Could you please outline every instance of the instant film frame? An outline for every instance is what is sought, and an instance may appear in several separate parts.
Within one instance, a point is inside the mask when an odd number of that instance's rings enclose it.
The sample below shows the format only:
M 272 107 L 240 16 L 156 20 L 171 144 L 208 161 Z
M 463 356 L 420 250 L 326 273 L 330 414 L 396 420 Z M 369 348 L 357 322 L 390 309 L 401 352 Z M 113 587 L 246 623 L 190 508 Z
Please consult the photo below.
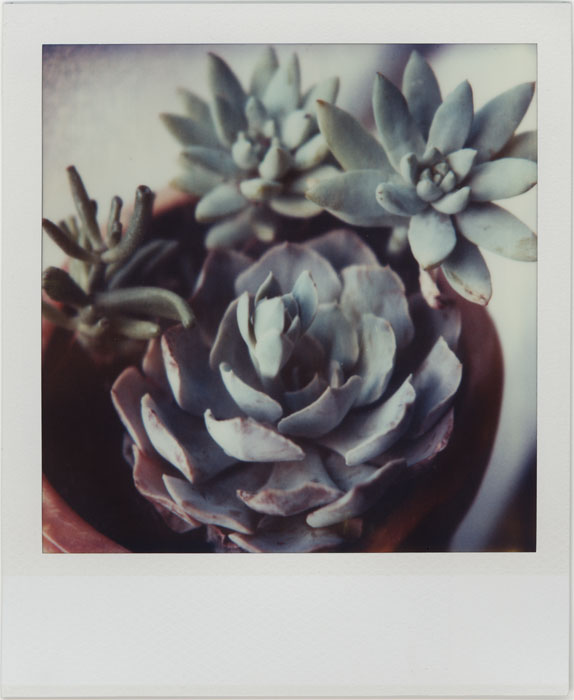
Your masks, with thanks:
M 22 305 L 6 295 L 5 391 L 4 530 L 4 694 L 16 696 L 63 695 L 370 695 L 549 694 L 563 692 L 567 684 L 568 584 L 568 472 L 569 284 L 569 168 L 563 157 L 569 143 L 569 88 L 565 5 L 488 5 L 490 21 L 484 22 L 485 5 L 447 5 L 209 4 L 179 6 L 11 6 L 6 8 L 5 170 L 5 230 L 22 232 L 4 239 L 6 289 L 25 289 L 26 323 L 21 316 Z M 41 216 L 40 59 L 42 44 L 260 43 L 264 34 L 266 43 L 464 43 L 537 44 L 538 125 L 540 137 L 538 327 L 539 466 L 536 552 L 495 554 L 282 556 L 81 555 L 43 556 L 38 538 L 40 444 L 28 436 L 39 435 L 39 363 L 9 340 L 24 335 L 36 313 L 40 248 L 36 234 Z M 121 27 L 137 16 L 137 26 L 128 39 Z M 274 649 L 263 648 L 256 640 L 276 638 Z M 184 664 L 191 648 L 197 657 L 192 669 Z M 53 652 L 31 654 L 31 637 L 37 650 L 47 645 Z M 23 240 L 34 258 L 22 261 Z M 223 674 L 215 655 L 227 658 Z M 237 32 L 238 20 L 254 29 Z M 31 120 L 22 149 L 26 118 Z M 551 225 L 553 237 L 541 235 Z M 337 632 L 340 618 L 349 622 Z

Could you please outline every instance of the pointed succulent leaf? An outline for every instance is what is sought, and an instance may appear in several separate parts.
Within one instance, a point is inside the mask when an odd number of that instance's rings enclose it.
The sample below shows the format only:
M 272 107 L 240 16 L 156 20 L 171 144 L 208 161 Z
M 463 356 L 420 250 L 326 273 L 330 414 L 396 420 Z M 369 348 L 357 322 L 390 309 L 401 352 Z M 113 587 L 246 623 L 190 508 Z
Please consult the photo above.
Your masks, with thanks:
M 314 121 L 312 117 L 307 111 L 300 109 L 289 113 L 285 118 L 281 126 L 281 131 L 282 141 L 285 146 L 290 149 L 298 148 L 304 141 L 308 139 L 312 132 L 314 125 Z
M 247 138 L 243 132 L 239 132 L 236 140 L 231 149 L 231 156 L 236 165 L 243 170 L 251 170 L 257 166 L 259 162 L 259 157 L 255 145 Z
M 222 97 L 226 100 L 238 111 L 242 113 L 245 101 L 245 93 L 237 77 L 225 61 L 221 58 L 213 53 L 208 53 L 208 79 L 212 93 L 216 97 Z
M 261 513 L 279 516 L 291 516 L 328 503 L 339 497 L 342 493 L 333 482 L 326 471 L 317 452 L 311 450 L 302 461 L 275 463 L 268 480 L 259 491 L 253 492 L 242 489 L 238 490 L 238 496 L 251 508 Z
M 527 131 L 516 135 L 511 139 L 503 150 L 499 154 L 501 157 L 522 158 L 537 162 L 537 131 Z
M 358 170 L 341 174 L 323 181 L 319 182 L 308 190 L 307 195 L 309 199 L 344 221 L 358 226 L 386 226 L 392 223 L 392 215 L 381 207 L 376 198 L 376 190 L 381 181 L 381 172 L 377 170 Z
M 317 111 L 317 102 L 322 101 L 328 103 L 335 103 L 338 94 L 340 81 L 338 77 L 331 77 L 320 82 L 310 89 L 303 100 L 303 109 L 310 114 L 315 115 Z
M 278 68 L 279 64 L 275 50 L 271 47 L 265 47 L 262 52 L 255 66 L 251 79 L 249 93 L 259 98 L 263 96 L 268 85 Z
M 402 157 L 406 154 L 412 152 L 421 157 L 425 147 L 424 140 L 418 127 L 408 108 L 407 102 L 399 90 L 383 74 L 378 74 L 375 80 L 373 95 L 373 110 L 377 127 L 384 148 L 393 166 L 398 170 Z
M 238 213 L 247 206 L 248 202 L 246 198 L 240 193 L 234 184 L 222 183 L 202 197 L 198 203 L 196 209 L 196 219 L 200 222 L 209 222 Z
M 329 432 L 339 425 L 354 404 L 362 385 L 360 377 L 353 375 L 340 387 L 329 386 L 314 402 L 296 412 L 282 418 L 278 424 L 278 429 L 282 434 L 291 435 L 307 438 L 316 438 Z
M 419 167 L 419 161 L 414 153 L 408 153 L 403 156 L 400 163 L 399 168 L 401 174 L 406 183 L 413 185 L 416 185 Z
M 318 341 L 326 354 L 328 362 L 334 361 L 346 370 L 350 370 L 358 359 L 359 353 L 357 330 L 344 313 L 340 305 L 335 302 L 320 304 L 309 330 L 309 334 Z
M 192 169 L 187 168 L 185 172 L 175 177 L 171 183 L 173 187 L 181 191 L 186 192 L 196 197 L 201 197 L 207 194 L 218 185 L 222 183 L 223 178 L 213 172 L 195 165 Z M 185 158 L 183 158 L 185 166 Z
M 184 88 L 178 88 L 177 92 L 183 103 L 188 117 L 199 123 L 208 124 L 211 119 L 210 109 L 208 103 L 194 93 Z
M 456 220 L 459 231 L 472 243 L 498 254 L 512 259 L 524 261 L 535 261 L 537 257 L 537 237 L 522 221 L 506 210 L 492 203 L 470 204 L 465 210 L 456 216 Z
M 435 113 L 441 102 L 440 89 L 434 73 L 425 59 L 418 52 L 413 51 L 408 61 L 403 75 L 402 90 L 407 102 L 409 110 L 418 126 L 424 138 L 428 136 L 429 128 Z
M 476 246 L 459 235 L 455 249 L 443 263 L 441 267 L 447 281 L 456 292 L 468 301 L 485 306 L 491 298 L 492 292 L 490 273 L 482 255 Z
M 416 438 L 421 436 L 439 420 L 449 408 L 459 387 L 462 376 L 462 365 L 456 356 L 448 346 L 445 340 L 441 337 L 437 341 L 429 354 L 413 375 L 412 382 L 416 395 L 409 433 Z
M 295 151 L 293 158 L 293 169 L 301 171 L 306 171 L 318 165 L 324 161 L 329 152 L 329 148 L 322 134 L 317 134 L 304 143 Z M 305 175 L 311 176 L 311 172 Z
M 494 98 L 481 108 L 476 114 L 473 122 L 468 145 L 478 151 L 476 162 L 479 163 L 492 159 L 508 142 L 527 111 L 534 93 L 534 83 L 524 83 L 510 89 Z
M 257 339 L 257 343 L 253 351 L 253 355 L 259 375 L 265 380 L 272 380 L 277 376 L 292 354 L 294 347 L 294 343 L 282 332 L 272 328 L 266 331 Z
M 94 297 L 94 308 L 105 313 L 127 313 L 142 314 L 164 318 L 181 322 L 183 326 L 188 327 L 192 325 L 194 321 L 193 313 L 186 301 L 176 294 L 168 290 L 155 287 L 134 287 L 121 289 L 97 293 Z
M 278 115 L 288 114 L 297 108 L 299 104 L 300 94 L 300 71 L 298 57 L 294 54 L 276 70 L 268 85 L 262 98 L 263 103 L 269 113 L 275 116 Z
M 438 107 L 430 127 L 427 148 L 435 147 L 445 155 L 463 148 L 468 137 L 472 122 L 473 114 L 473 102 L 472 89 L 467 81 L 463 81 L 453 92 L 448 95 L 442 104 Z
M 472 169 L 468 182 L 471 189 L 470 195 L 472 200 L 482 202 L 503 199 L 519 195 L 533 187 L 537 181 L 537 164 L 529 160 L 518 158 L 501 158 L 497 160 L 481 164 Z
M 427 205 L 426 202 L 420 199 L 415 188 L 412 185 L 404 184 L 387 183 L 383 182 L 378 185 L 375 194 L 378 203 L 387 211 L 398 216 L 410 217 L 415 215 L 424 210 Z
M 259 173 L 264 180 L 271 181 L 276 181 L 281 179 L 291 167 L 292 161 L 291 153 L 277 145 L 272 145 L 268 150 L 259 166 Z
M 320 129 L 333 155 L 345 170 L 378 170 L 381 174 L 381 180 L 392 175 L 394 171 L 388 160 L 386 153 L 378 141 L 352 116 L 347 112 L 333 105 L 323 101 L 319 101 L 317 107 L 317 117 Z
M 367 265 L 352 265 L 342 270 L 343 286 L 340 303 L 345 314 L 358 324 L 363 314 L 370 313 L 385 319 L 391 324 L 399 350 L 410 343 L 414 335 L 414 327 L 409 313 L 404 284 L 399 276 L 388 266 L 382 267 L 378 264 L 373 266 Z
M 271 428 L 258 422 L 251 418 L 240 417 L 226 420 L 217 420 L 211 411 L 207 410 L 205 414 L 205 422 L 208 432 L 227 454 L 241 461 L 249 462 L 288 461 L 297 461 L 303 459 L 306 453 L 295 443 L 281 435 Z
M 292 290 L 292 294 L 297 303 L 299 311 L 299 316 L 301 320 L 301 326 L 303 333 L 310 326 L 316 314 L 319 300 L 317 288 L 311 275 L 308 270 L 304 270 L 297 279 Z
M 272 180 L 268 180 L 261 177 L 256 177 L 248 180 L 244 180 L 240 183 L 239 188 L 242 196 L 253 202 L 263 202 L 278 194 L 283 188 L 282 183 Z
M 182 153 L 182 161 L 186 164 L 193 166 L 200 166 L 214 173 L 218 176 L 232 177 L 236 175 L 238 171 L 238 167 L 230 154 L 220 149 L 209 148 L 204 146 L 189 146 Z
M 160 117 L 172 135 L 184 146 L 200 145 L 217 148 L 221 146 L 214 131 L 210 120 L 209 124 L 202 122 L 198 122 L 190 118 L 172 114 L 161 114 Z
M 239 216 L 232 217 L 210 227 L 205 239 L 205 247 L 209 250 L 228 248 L 239 245 L 249 240 L 256 233 L 251 220 L 249 217 L 244 217 L 240 214 Z
M 378 259 L 369 246 L 353 231 L 346 229 L 337 229 L 322 235 L 311 238 L 306 245 L 315 250 L 322 256 L 328 260 L 337 272 L 351 265 L 378 265 Z
M 468 202 L 471 194 L 471 188 L 467 186 L 454 191 L 431 203 L 431 206 L 438 212 L 442 214 L 452 215 L 457 214 L 466 208 Z
M 366 408 L 359 414 L 351 413 L 337 428 L 334 432 L 323 437 L 318 441 L 323 445 L 343 456 L 348 466 L 359 465 L 376 457 L 388 449 L 400 438 L 407 426 L 410 415 L 411 407 L 415 399 L 415 392 L 410 382 L 410 376 L 390 398 L 375 406 Z
M 244 132 L 247 128 L 247 121 L 242 110 L 238 109 L 235 105 L 224 97 L 220 96 L 215 96 L 212 106 L 212 115 L 216 133 L 221 143 L 228 147 L 234 143 L 239 132 Z
M 359 359 L 354 371 L 362 380 L 362 386 L 355 403 L 356 407 L 373 403 L 381 397 L 391 377 L 395 362 L 396 341 L 394 333 L 389 322 L 370 313 L 362 315 L 359 331 L 359 346 L 360 350 Z
M 411 218 L 408 233 L 408 238 L 412 253 L 423 269 L 435 267 L 446 259 L 452 251 L 456 243 L 456 235 L 454 227 L 449 216 L 440 213 L 430 209 Z
M 470 171 L 474 163 L 476 157 L 477 151 L 469 148 L 464 148 L 452 152 L 446 157 L 446 161 L 456 176 L 459 183 L 463 181 Z
M 263 392 L 252 387 L 238 377 L 228 363 L 221 363 L 220 368 L 221 376 L 227 390 L 237 405 L 244 413 L 257 421 L 268 423 L 275 423 L 280 419 L 283 414 L 283 410 L 280 404 L 272 398 Z
M 75 259 L 93 263 L 99 262 L 99 255 L 82 247 L 73 238 L 70 233 L 53 223 L 47 219 L 42 219 L 42 226 L 44 231 L 65 254 Z
M 306 519 L 307 523 L 313 527 L 324 527 L 331 526 L 364 513 L 380 499 L 384 493 L 405 471 L 405 462 L 401 458 L 387 463 L 378 469 L 369 465 L 364 465 L 361 475 L 364 479 L 357 481 L 344 496 L 309 514 Z
M 269 202 L 270 208 L 279 215 L 295 218 L 311 218 L 321 213 L 322 208 L 301 195 L 293 194 L 286 194 L 273 197 Z

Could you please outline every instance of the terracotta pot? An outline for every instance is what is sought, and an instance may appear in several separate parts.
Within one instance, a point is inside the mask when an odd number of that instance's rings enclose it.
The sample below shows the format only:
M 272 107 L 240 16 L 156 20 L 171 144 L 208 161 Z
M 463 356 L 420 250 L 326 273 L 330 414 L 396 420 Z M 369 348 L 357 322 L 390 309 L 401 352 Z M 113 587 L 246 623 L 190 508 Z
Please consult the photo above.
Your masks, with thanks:
M 153 508 L 134 488 L 130 468 L 122 454 L 123 428 L 111 403 L 110 388 L 122 367 L 131 362 L 97 365 L 66 331 L 47 328 L 44 339 L 42 400 L 43 406 L 43 514 L 44 552 L 207 552 L 211 550 L 196 530 L 183 535 L 171 531 Z M 408 551 L 445 551 L 449 540 L 474 499 L 488 464 L 498 422 L 502 391 L 502 353 L 496 330 L 486 310 L 456 298 L 462 313 L 462 331 L 459 353 L 464 368 L 462 384 L 455 403 L 455 427 L 448 446 L 434 461 L 393 487 L 370 515 L 371 523 L 359 545 L 348 549 L 373 552 Z M 157 226 L 189 226 L 189 208 L 180 207 L 161 216 L 156 222 Z M 332 226 L 332 219 L 318 217 L 313 233 Z M 373 243 L 367 230 L 362 235 Z M 291 238 L 305 238 L 305 232 Z

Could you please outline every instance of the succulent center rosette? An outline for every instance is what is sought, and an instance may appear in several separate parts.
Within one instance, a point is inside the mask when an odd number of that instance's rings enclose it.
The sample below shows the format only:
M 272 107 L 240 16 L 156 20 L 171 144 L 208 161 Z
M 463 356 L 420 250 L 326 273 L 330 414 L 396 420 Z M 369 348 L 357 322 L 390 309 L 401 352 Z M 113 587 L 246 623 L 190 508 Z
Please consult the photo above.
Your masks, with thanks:
M 280 66 L 274 50 L 268 47 L 262 54 L 254 69 L 249 87 L 246 91 L 231 68 L 218 56 L 210 53 L 208 74 L 211 96 L 209 104 L 193 93 L 182 91 L 188 113 L 186 117 L 170 114 L 161 115 L 165 124 L 184 147 L 181 157 L 185 172 L 173 181 L 177 187 L 198 197 L 196 217 L 199 222 L 212 224 L 205 239 L 207 248 L 238 246 L 253 238 L 269 241 L 273 240 L 281 217 L 309 218 L 323 209 L 305 198 L 305 191 L 310 184 L 337 172 L 335 167 L 323 163 L 330 151 L 319 131 L 316 118 L 316 99 L 335 101 L 340 81 L 336 78 L 327 79 L 302 94 L 299 64 L 296 54 Z
M 237 252 L 219 249 L 208 254 L 191 302 L 198 321 L 191 329 L 176 325 L 150 344 L 141 369 L 127 368 L 113 386 L 113 402 L 129 434 L 128 449 L 136 486 L 178 531 L 207 527 L 207 537 L 223 549 L 271 552 L 330 550 L 361 534 L 364 518 L 397 481 L 413 473 L 414 466 L 426 464 L 446 446 L 453 424 L 453 402 L 463 371 L 455 352 L 460 330 L 460 317 L 455 305 L 439 310 L 429 308 L 417 293 L 407 297 L 401 277 L 388 266 L 382 266 L 371 249 L 354 233 L 340 229 L 301 244 L 285 243 L 275 246 L 255 261 Z

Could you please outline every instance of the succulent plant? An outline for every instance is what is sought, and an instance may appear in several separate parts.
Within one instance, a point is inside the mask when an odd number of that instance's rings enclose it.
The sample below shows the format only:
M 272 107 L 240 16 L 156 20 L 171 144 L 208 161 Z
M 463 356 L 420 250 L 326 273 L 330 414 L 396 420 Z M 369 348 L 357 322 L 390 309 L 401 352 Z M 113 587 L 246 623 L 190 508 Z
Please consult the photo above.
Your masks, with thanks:
M 196 220 L 211 224 L 205 242 L 208 248 L 238 246 L 254 238 L 268 242 L 274 239 L 281 217 L 309 218 L 319 213 L 321 208 L 304 197 L 310 183 L 337 172 L 334 166 L 322 163 L 330 152 L 318 129 L 315 113 L 317 99 L 335 101 L 338 90 L 338 78 L 333 78 L 322 81 L 302 95 L 300 87 L 300 72 L 297 54 L 280 66 L 274 49 L 266 48 L 253 70 L 249 90 L 245 90 L 231 68 L 218 56 L 210 53 L 208 75 L 211 94 L 210 104 L 188 90 L 181 90 L 188 116 L 163 114 L 162 118 L 170 131 L 185 147 L 180 157 L 186 171 L 174 180 L 175 186 L 200 198 L 196 208 Z
M 315 184 L 308 192 L 309 198 L 346 222 L 357 225 L 397 225 L 397 238 L 408 239 L 411 251 L 423 271 L 442 269 L 446 279 L 456 292 L 472 302 L 485 305 L 491 297 L 490 274 L 479 247 L 517 260 L 534 261 L 537 255 L 537 237 L 522 221 L 492 201 L 520 195 L 537 182 L 536 131 L 514 135 L 532 99 L 534 88 L 532 83 L 521 84 L 497 96 L 474 114 L 472 88 L 465 80 L 442 101 L 438 81 L 428 63 L 414 51 L 404 71 L 402 92 L 381 73 L 375 78 L 373 94 L 373 110 L 381 144 L 347 112 L 321 101 L 317 111 L 319 126 L 334 156 L 346 172 Z
M 198 322 L 192 327 L 174 326 L 150 342 L 141 369 L 130 367 L 119 376 L 112 390 L 114 405 L 128 432 L 126 451 L 132 463 L 135 485 L 177 531 L 206 527 L 206 537 L 224 551 L 302 552 L 332 549 L 361 534 L 364 516 L 396 483 L 432 460 L 446 445 L 453 426 L 453 401 L 461 380 L 462 366 L 455 353 L 461 322 L 456 306 L 432 310 L 417 292 L 407 297 L 401 277 L 388 266 L 384 266 L 356 233 L 339 229 L 301 243 L 280 243 L 255 260 L 234 250 L 216 249 L 208 254 L 191 302 Z
M 97 209 L 96 202 L 90 199 L 77 170 L 73 166 L 68 169 L 69 182 L 78 215 L 57 225 L 48 219 L 43 219 L 43 230 L 70 259 L 69 270 L 50 266 L 43 272 L 43 290 L 56 305 L 43 301 L 43 315 L 54 324 L 75 332 L 81 343 L 96 353 L 118 352 L 131 348 L 133 341 L 146 341 L 161 334 L 162 327 L 156 320 L 163 319 L 179 322 L 187 327 L 194 321 L 191 309 L 183 299 L 169 290 L 152 286 L 133 286 L 135 280 L 148 277 L 158 265 L 174 252 L 176 242 L 156 239 L 148 241 L 146 235 L 151 221 L 154 196 L 149 188 L 142 186 L 137 188 L 133 212 L 124 233 L 120 219 L 122 200 L 115 196 L 111 203 L 106 238 L 102 233 L 96 217 Z

